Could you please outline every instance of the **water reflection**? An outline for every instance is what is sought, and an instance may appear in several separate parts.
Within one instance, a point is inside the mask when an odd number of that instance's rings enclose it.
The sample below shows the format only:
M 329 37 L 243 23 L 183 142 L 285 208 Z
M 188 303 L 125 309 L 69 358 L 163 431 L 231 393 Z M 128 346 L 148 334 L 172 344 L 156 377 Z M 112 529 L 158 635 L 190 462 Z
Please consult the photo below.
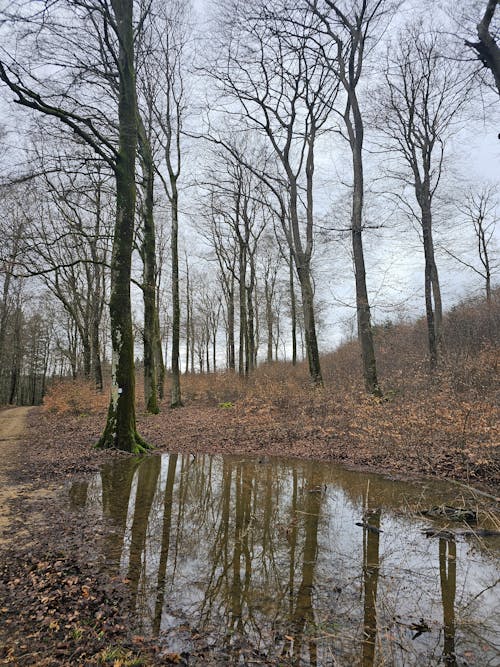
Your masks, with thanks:
M 439 539 L 439 558 L 441 590 L 443 610 L 444 638 L 444 645 L 443 652 L 444 664 L 448 667 L 456 667 L 455 642 L 455 608 L 456 586 L 456 544 L 454 540 Z
M 364 594 L 364 630 L 362 650 L 362 661 L 363 667 L 371 667 L 374 663 L 377 632 L 377 613 L 376 609 L 378 580 L 380 564 L 379 555 L 380 528 L 381 510 L 375 509 L 366 518 L 366 524 L 363 528 L 363 572 Z
M 499 634 L 497 551 L 480 550 L 470 543 L 423 538 L 420 531 L 425 523 L 400 512 L 400 508 L 426 499 L 428 507 L 450 499 L 437 496 L 432 486 L 413 486 L 314 463 L 271 461 L 171 454 L 138 460 L 121 460 L 104 467 L 99 478 L 88 485 L 77 485 L 70 491 L 71 504 L 104 514 L 111 527 L 104 537 L 103 549 L 109 568 L 130 580 L 133 601 L 142 631 L 164 636 L 170 650 L 191 650 L 195 637 L 203 637 L 206 645 L 219 656 L 219 664 L 247 664 L 250 656 L 277 664 L 314 666 L 352 663 L 367 667 L 383 664 L 405 665 L 462 664 L 465 655 L 468 664 L 494 664 Z

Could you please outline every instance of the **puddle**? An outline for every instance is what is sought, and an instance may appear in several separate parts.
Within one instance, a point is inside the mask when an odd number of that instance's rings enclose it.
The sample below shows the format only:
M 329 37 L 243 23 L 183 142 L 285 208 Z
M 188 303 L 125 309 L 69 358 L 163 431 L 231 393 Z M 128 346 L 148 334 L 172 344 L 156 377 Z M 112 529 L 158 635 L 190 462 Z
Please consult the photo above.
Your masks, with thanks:
M 202 640 L 208 654 L 218 656 L 213 664 L 360 665 L 499 665 L 500 640 L 499 538 L 426 538 L 421 531 L 428 526 L 447 525 L 413 515 L 413 510 L 444 504 L 459 506 L 464 502 L 456 486 L 431 482 L 407 483 L 349 471 L 325 463 L 169 454 L 138 460 L 120 460 L 108 465 L 89 483 L 74 484 L 69 493 L 72 506 L 105 518 L 108 528 L 101 542 L 106 565 L 112 573 L 129 580 L 140 633 L 158 635 L 169 652 L 191 653 Z M 467 525 L 450 523 L 450 527 L 462 529 Z

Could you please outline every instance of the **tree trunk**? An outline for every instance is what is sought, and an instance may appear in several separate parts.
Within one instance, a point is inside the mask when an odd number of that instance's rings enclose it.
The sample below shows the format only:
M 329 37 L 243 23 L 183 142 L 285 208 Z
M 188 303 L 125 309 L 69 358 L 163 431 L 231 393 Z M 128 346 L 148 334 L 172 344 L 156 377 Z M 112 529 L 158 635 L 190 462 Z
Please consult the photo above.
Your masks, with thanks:
M 182 406 L 181 394 L 179 356 L 180 356 L 180 310 L 179 277 L 178 240 L 178 194 L 175 181 L 171 179 L 172 192 L 171 201 L 172 222 L 171 227 L 171 250 L 172 272 L 172 358 L 171 362 L 172 368 L 171 407 L 174 408 Z
M 88 328 L 87 326 L 81 335 L 81 339 L 83 351 L 83 372 L 84 378 L 88 380 L 91 375 L 91 341 L 89 335 Z
M 310 377 L 314 385 L 319 387 L 323 385 L 316 331 L 313 290 L 311 276 L 310 260 L 312 252 L 312 224 L 313 220 L 312 201 L 312 183 L 313 167 L 311 149 L 312 151 L 312 143 L 309 147 L 307 177 L 308 184 L 307 193 L 308 204 L 307 211 L 307 231 L 306 252 L 303 251 L 300 235 L 300 229 L 297 206 L 298 200 L 297 182 L 290 169 L 287 173 L 290 185 L 290 215 L 293 244 L 293 254 L 301 290 L 306 350 Z
M 353 224 L 352 233 L 352 240 L 355 269 L 357 322 L 358 335 L 361 347 L 363 370 L 363 374 L 366 390 L 376 396 L 381 396 L 382 392 L 378 384 L 375 355 L 371 322 L 371 316 L 366 285 L 366 279 L 361 229 L 356 229 Z
M 119 132 L 119 147 L 115 170 L 116 184 L 116 217 L 111 265 L 111 280 L 110 311 L 112 350 L 112 386 L 106 426 L 97 446 L 101 448 L 115 447 L 121 450 L 140 454 L 149 447 L 136 431 L 134 352 L 130 293 L 131 263 L 134 229 L 136 193 L 135 186 L 135 164 L 137 141 L 136 97 L 134 63 L 133 0 L 111 0 L 119 37 L 119 105 L 118 110 Z
M 250 260 L 250 273 L 249 284 L 246 288 L 247 304 L 247 339 L 248 341 L 246 353 L 246 373 L 249 374 L 255 367 L 256 348 L 255 329 L 255 318 L 253 301 L 255 280 L 255 266 L 254 259 L 251 255 Z
M 424 284 L 426 311 L 426 317 L 428 334 L 429 356 L 431 370 L 434 370 L 438 365 L 442 343 L 442 310 L 441 297 L 437 267 L 435 261 L 432 233 L 432 220 L 431 207 L 425 192 L 421 194 L 422 226 L 423 242 L 425 263 Z
M 304 263 L 297 266 L 302 298 L 304 325 L 305 342 L 309 371 L 310 376 L 313 382 L 317 386 L 322 386 L 323 382 L 322 378 L 317 340 L 314 307 L 314 299 L 309 266 Z
M 290 253 L 289 264 L 289 278 L 290 300 L 291 333 L 292 335 L 292 364 L 294 367 L 297 363 L 297 311 L 295 289 L 293 258 L 292 253 Z
M 10 380 L 9 397 L 8 401 L 9 405 L 13 405 L 15 402 L 19 403 L 19 388 L 21 372 L 21 367 L 22 351 L 21 347 L 22 335 L 22 324 L 23 316 L 19 303 L 16 307 L 14 319 L 13 342 L 13 350 L 10 374 Z M 20 295 L 18 293 L 18 300 Z
M 190 281 L 189 266 L 186 255 L 186 347 L 185 370 L 186 375 L 189 371 L 190 349 L 191 333 L 191 304 Z
M 154 326 L 153 349 L 153 353 L 155 357 L 155 362 L 157 374 L 157 379 L 158 395 L 160 399 L 164 399 L 165 369 L 165 364 L 163 356 L 162 341 L 159 312 L 158 298 L 157 299 L 155 311 Z M 158 297 L 158 288 L 156 289 L 157 297 Z
M 159 332 L 156 327 L 157 313 L 156 306 L 157 302 L 156 285 L 156 239 L 154 217 L 154 167 L 150 141 L 142 120 L 138 117 L 139 132 L 138 133 L 141 163 L 143 175 L 143 184 L 144 198 L 142 210 L 143 228 L 143 236 L 141 252 L 143 263 L 143 282 L 142 286 L 144 309 L 144 328 L 143 339 L 144 361 L 144 394 L 146 411 L 153 414 L 159 414 L 158 395 L 158 386 L 157 349 L 158 343 L 155 339 Z
M 103 381 L 101 360 L 100 353 L 100 323 L 99 318 L 94 316 L 92 323 L 91 338 L 92 375 L 93 373 L 94 381 L 96 387 L 99 391 L 103 391 Z
M 246 272 L 246 255 L 244 247 L 240 247 L 239 266 L 239 312 L 240 316 L 239 347 L 239 354 L 238 371 L 240 376 L 244 375 L 246 371 L 246 363 L 245 365 L 248 338 L 247 327 L 247 321 L 246 298 L 245 290 Z
M 266 313 L 267 335 L 267 354 L 266 359 L 267 363 L 271 363 L 273 360 L 273 324 L 272 301 L 270 285 L 268 280 L 266 278 L 265 285 L 265 291 Z
M 371 316 L 366 283 L 366 274 L 362 238 L 362 223 L 364 192 L 364 179 L 362 155 L 364 132 L 362 117 L 354 87 L 354 84 L 350 83 L 349 95 L 350 109 L 354 123 L 346 113 L 345 120 L 352 154 L 353 168 L 353 185 L 351 223 L 351 233 L 355 274 L 357 321 L 358 336 L 361 348 L 364 381 L 366 390 L 377 396 L 382 396 L 378 381 L 371 323 Z
M 234 371 L 235 369 L 235 315 L 234 292 L 234 276 L 231 276 L 230 288 L 227 299 L 227 305 L 228 313 L 227 311 L 228 343 L 228 369 Z

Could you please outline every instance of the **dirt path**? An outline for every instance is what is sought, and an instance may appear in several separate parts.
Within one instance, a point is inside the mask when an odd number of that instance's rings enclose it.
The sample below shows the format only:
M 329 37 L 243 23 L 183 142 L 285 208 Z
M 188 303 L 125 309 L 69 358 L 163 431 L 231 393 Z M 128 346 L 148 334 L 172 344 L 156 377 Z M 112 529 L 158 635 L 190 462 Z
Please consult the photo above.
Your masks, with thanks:
M 0 539 L 3 532 L 9 524 L 10 516 L 8 501 L 18 496 L 19 488 L 8 479 L 7 472 L 18 464 L 20 453 L 19 442 L 24 430 L 28 413 L 33 408 L 27 407 L 17 407 L 0 410 Z

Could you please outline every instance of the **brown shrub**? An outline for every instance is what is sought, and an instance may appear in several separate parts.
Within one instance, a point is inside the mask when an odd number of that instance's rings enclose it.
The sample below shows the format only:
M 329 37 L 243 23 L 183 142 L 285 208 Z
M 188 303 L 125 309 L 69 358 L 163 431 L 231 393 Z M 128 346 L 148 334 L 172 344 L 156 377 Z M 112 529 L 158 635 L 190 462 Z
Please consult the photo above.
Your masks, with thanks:
M 79 415 L 102 412 L 107 408 L 109 398 L 107 390 L 100 392 L 96 390 L 95 386 L 92 382 L 81 379 L 72 380 L 64 379 L 51 382 L 45 395 L 43 402 L 43 409 L 55 413 L 66 413 L 74 415 Z

